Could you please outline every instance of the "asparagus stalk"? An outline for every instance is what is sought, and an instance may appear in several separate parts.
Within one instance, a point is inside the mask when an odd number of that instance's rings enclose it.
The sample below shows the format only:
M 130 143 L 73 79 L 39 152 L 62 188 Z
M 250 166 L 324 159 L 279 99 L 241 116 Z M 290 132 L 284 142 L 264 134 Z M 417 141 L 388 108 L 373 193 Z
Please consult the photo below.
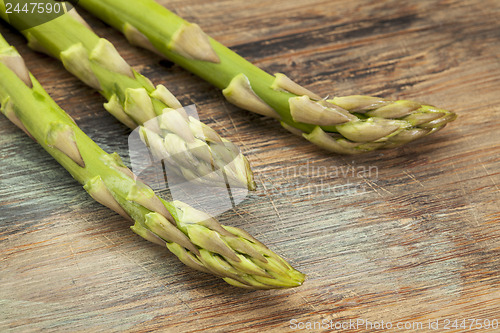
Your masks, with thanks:
M 284 128 L 327 150 L 342 154 L 355 154 L 372 151 L 376 149 L 396 147 L 435 132 L 457 117 L 453 112 L 407 100 L 391 101 L 383 98 L 357 95 L 324 99 L 294 82 L 282 73 L 270 75 L 247 61 L 205 34 L 197 24 L 186 21 L 152 0 L 129 0 L 126 5 L 121 0 L 81 0 L 77 3 L 96 16 L 122 32 L 132 44 L 149 49 L 164 56 L 221 89 L 226 99 L 237 106 L 279 120 Z
M 74 8 L 67 13 L 45 23 L 22 31 L 32 48 L 46 53 L 62 61 L 65 68 L 85 83 L 99 91 L 107 100 L 103 107 L 124 124 L 133 129 L 142 124 L 139 132 L 144 143 L 148 145 L 156 159 L 160 159 L 167 163 L 169 168 L 189 180 L 211 185 L 226 187 L 226 183 L 233 186 L 255 189 L 255 181 L 247 159 L 233 143 L 221 137 L 209 126 L 186 114 L 179 102 L 164 85 L 153 86 L 150 80 L 137 72 L 122 58 L 110 42 L 97 36 L 77 13 Z M 27 24 L 22 16 L 10 22 L 15 28 L 22 30 Z M 0 15 L 4 20 L 10 21 L 2 1 L 0 0 Z
M 285 261 L 243 230 L 219 224 L 215 219 L 179 201 L 168 202 L 156 196 L 152 189 L 138 180 L 124 164 L 116 153 L 108 154 L 80 130 L 69 115 L 64 112 L 50 97 L 26 67 L 22 58 L 0 35 L 0 98 L 1 112 L 36 141 L 64 167 L 77 181 L 81 183 L 93 199 L 113 210 L 134 223 L 132 230 L 147 240 L 165 246 L 185 264 L 195 269 L 222 277 L 228 283 L 242 288 L 259 289 L 284 288 L 300 286 L 304 279 L 304 275 L 294 269 Z

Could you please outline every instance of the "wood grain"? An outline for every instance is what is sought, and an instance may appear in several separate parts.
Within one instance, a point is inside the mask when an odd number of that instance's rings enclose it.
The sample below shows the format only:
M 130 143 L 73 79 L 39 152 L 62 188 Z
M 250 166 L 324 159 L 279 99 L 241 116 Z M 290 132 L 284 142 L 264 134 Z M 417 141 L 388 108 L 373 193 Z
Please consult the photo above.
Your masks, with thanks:
M 75 332 L 200 332 L 294 332 L 292 323 L 341 323 L 359 320 L 394 324 L 392 331 L 432 332 L 427 323 L 438 321 L 442 332 L 446 320 L 451 320 L 449 332 L 467 331 L 451 327 L 454 319 L 500 320 L 500 125 L 497 117 L 500 111 L 500 2 L 493 0 L 430 0 L 390 1 L 362 0 L 245 1 L 163 0 L 163 4 L 188 19 L 198 23 L 210 34 L 269 72 L 282 72 L 322 95 L 366 94 L 418 100 L 456 111 L 460 117 L 442 131 L 402 148 L 353 157 L 329 154 L 286 132 L 274 120 L 254 115 L 227 104 L 216 89 L 156 55 L 130 47 L 119 33 L 83 13 L 98 34 L 111 40 L 127 60 L 156 84 L 163 83 L 186 104 L 197 104 L 201 118 L 244 149 L 257 176 L 258 189 L 236 208 L 221 215 L 222 223 L 245 228 L 309 276 L 303 287 L 281 291 L 241 291 L 216 278 L 184 267 L 170 253 L 137 237 L 119 216 L 92 201 L 75 181 L 39 147 L 5 119 L 0 116 L 0 332 L 70 331 Z M 2 23 L 0 32 L 22 53 L 29 67 L 55 99 L 102 148 L 127 156 L 127 129 L 102 110 L 103 98 L 63 70 L 58 62 L 28 50 L 23 39 Z M 329 330 L 318 326 L 303 331 L 372 332 L 374 328 L 363 326 Z M 423 324 L 422 328 L 395 330 L 399 322 Z

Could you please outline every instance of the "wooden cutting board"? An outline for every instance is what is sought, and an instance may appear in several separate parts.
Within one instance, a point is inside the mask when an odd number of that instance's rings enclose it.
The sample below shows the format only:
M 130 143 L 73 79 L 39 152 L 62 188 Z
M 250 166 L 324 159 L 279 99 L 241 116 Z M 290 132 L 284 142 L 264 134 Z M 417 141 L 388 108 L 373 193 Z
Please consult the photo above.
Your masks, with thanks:
M 97 33 L 113 42 L 127 61 L 157 84 L 163 83 L 186 105 L 196 103 L 201 118 L 241 147 L 252 163 L 259 188 L 241 204 L 219 217 L 223 223 L 244 228 L 309 276 L 300 288 L 278 291 L 244 291 L 227 285 L 220 279 L 185 268 L 167 251 L 136 236 L 122 218 L 91 200 L 72 178 L 38 146 L 4 118 L 0 116 L 0 331 L 129 332 L 209 332 L 319 331 L 369 332 L 392 325 L 392 331 L 434 332 L 447 330 L 453 333 L 483 326 L 475 331 L 500 332 L 500 328 L 483 329 L 500 321 L 500 56 L 500 2 L 493 0 L 433 0 L 387 1 L 365 0 L 241 1 L 165 0 L 160 2 L 190 21 L 197 22 L 211 35 L 269 72 L 282 72 L 323 96 L 362 94 L 421 101 L 455 111 L 460 117 L 440 132 L 404 147 L 352 157 L 330 154 L 285 131 L 276 121 L 243 111 L 227 103 L 215 88 L 156 55 L 129 46 L 119 33 L 83 13 Z M 58 62 L 28 49 L 23 38 L 1 23 L 0 32 L 24 55 L 27 65 L 54 98 L 96 142 L 109 152 L 116 151 L 126 158 L 128 130 L 104 111 L 102 97 L 64 71 Z

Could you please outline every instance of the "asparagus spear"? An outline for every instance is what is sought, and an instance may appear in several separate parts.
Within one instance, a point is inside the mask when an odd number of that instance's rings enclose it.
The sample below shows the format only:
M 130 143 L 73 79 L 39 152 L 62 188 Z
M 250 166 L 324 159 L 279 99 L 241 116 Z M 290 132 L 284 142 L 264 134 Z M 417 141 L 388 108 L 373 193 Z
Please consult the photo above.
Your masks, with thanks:
M 98 90 L 108 101 L 103 107 L 124 124 L 133 129 L 142 124 L 139 132 L 144 143 L 150 147 L 155 158 L 168 163 L 169 169 L 175 171 L 189 180 L 211 185 L 226 187 L 226 183 L 233 186 L 255 189 L 255 181 L 247 159 L 233 143 L 220 137 L 213 129 L 184 112 L 180 103 L 164 85 L 153 86 L 150 80 L 137 72 L 122 58 L 110 42 L 97 36 L 77 13 L 74 8 L 68 12 L 43 24 L 22 30 L 28 24 L 29 16 L 18 16 L 16 20 L 10 20 L 12 25 L 23 33 L 27 38 L 31 47 L 44 52 L 62 61 L 65 68 L 88 85 Z M 9 21 L 3 1 L 0 0 L 0 15 L 4 20 Z M 46 3 L 56 3 L 50 0 Z
M 195 269 L 222 277 L 227 283 L 243 288 L 258 289 L 287 288 L 301 285 L 305 276 L 294 269 L 284 260 L 244 231 L 240 229 L 219 224 L 215 219 L 179 201 L 168 202 L 156 196 L 152 189 L 137 179 L 123 163 L 117 154 L 108 154 L 80 130 L 69 115 L 64 112 L 51 98 L 27 69 L 21 56 L 0 36 L 0 103 L 2 113 L 35 140 L 65 168 L 85 189 L 95 200 L 135 223 L 131 228 L 136 233 L 148 240 L 166 247 L 185 264 Z
M 329 151 L 344 154 L 355 154 L 371 151 L 376 149 L 396 147 L 437 131 L 456 118 L 454 113 L 428 105 L 406 100 L 393 101 L 375 97 L 357 95 L 324 99 L 294 82 L 282 73 L 271 75 L 258 68 L 205 34 L 197 24 L 186 21 L 152 0 L 129 0 L 126 5 L 121 0 L 81 0 L 77 3 L 96 16 L 124 33 L 131 43 L 164 55 L 169 59 L 221 89 L 226 99 L 241 108 L 275 118 L 288 130 Z

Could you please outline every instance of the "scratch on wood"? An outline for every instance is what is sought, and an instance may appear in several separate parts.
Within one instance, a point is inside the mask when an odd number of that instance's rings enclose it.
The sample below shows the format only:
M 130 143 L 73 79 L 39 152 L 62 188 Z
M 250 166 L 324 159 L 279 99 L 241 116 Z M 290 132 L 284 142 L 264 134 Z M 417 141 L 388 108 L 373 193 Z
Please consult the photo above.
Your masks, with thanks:
M 405 170 L 404 169 L 404 173 L 410 178 L 420 185 L 421 187 L 425 187 L 417 178 Z
M 481 162 L 481 165 L 484 170 L 486 173 L 488 177 L 491 181 L 493 185 L 497 191 L 500 191 L 500 188 L 499 188 L 497 183 L 495 181 L 492 176 L 486 168 L 483 162 Z
M 272 197 L 272 195 L 270 195 L 266 197 L 268 197 L 274 210 L 275 211 L 281 225 L 284 226 L 284 222 L 276 206 Z M 261 175 L 259 173 L 258 177 L 260 178 L 261 182 L 260 182 L 262 187 L 263 187 L 265 192 L 267 192 L 268 191 L 266 186 L 262 179 Z
M 72 257 L 79 272 L 81 273 L 81 270 L 79 266 L 78 261 L 77 259 L 71 243 L 70 241 L 69 246 L 70 250 L 72 254 L 71 257 Z

